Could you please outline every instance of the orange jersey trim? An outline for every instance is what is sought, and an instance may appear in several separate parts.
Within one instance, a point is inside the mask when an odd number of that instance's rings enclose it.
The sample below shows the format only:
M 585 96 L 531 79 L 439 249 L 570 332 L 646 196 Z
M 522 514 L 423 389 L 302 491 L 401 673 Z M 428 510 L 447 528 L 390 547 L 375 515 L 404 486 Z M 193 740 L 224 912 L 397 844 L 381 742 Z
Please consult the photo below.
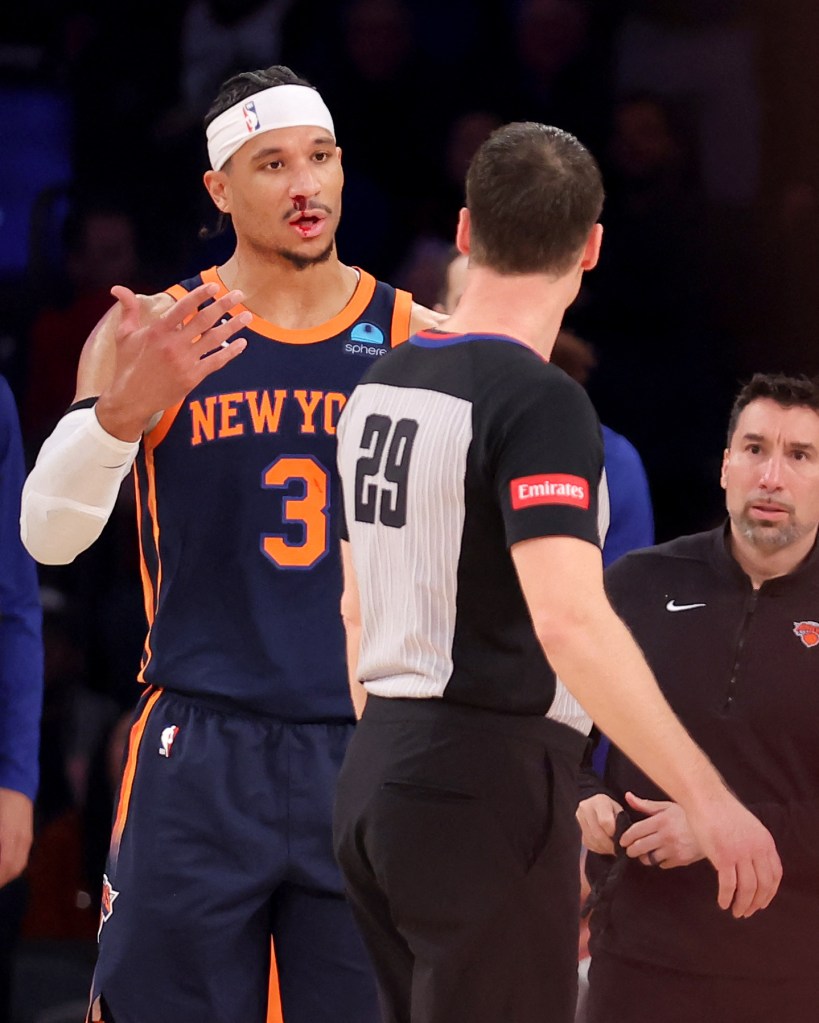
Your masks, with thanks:
M 142 503 L 139 482 L 139 474 L 136 461 L 133 468 L 134 476 L 138 542 L 140 566 L 140 573 L 143 589 L 143 598 L 145 614 L 149 629 L 153 623 L 154 615 L 154 595 L 153 588 L 145 557 L 142 536 Z
M 395 347 L 407 340 L 410 334 L 410 326 L 412 310 L 412 295 L 407 291 L 396 289 L 391 328 L 391 347 Z
M 243 305 L 239 304 L 231 309 L 230 313 L 234 315 L 244 311 L 250 311 L 253 318 L 248 327 L 257 333 L 272 340 L 287 344 L 311 344 L 327 340 L 353 326 L 363 313 L 371 300 L 376 288 L 376 278 L 357 267 L 360 276 L 358 284 L 349 302 L 337 315 L 315 328 L 303 329 L 288 329 L 270 323 L 254 314 Z M 215 283 L 221 288 L 215 299 L 223 297 L 228 290 L 220 278 L 216 266 L 200 273 L 204 283 Z
M 144 435 L 143 441 L 146 449 L 155 449 L 167 435 L 176 418 L 184 402 L 181 402 L 171 408 L 163 412 L 162 416 L 154 428 Z
M 151 694 L 138 718 L 131 727 L 128 745 L 128 752 L 120 788 L 120 794 L 113 829 L 111 845 L 112 856 L 116 857 L 118 853 L 127 818 L 131 798 L 139 751 L 149 716 L 163 691 L 159 689 Z
M 152 656 L 150 643 L 152 626 L 158 607 L 162 581 L 162 566 L 160 548 L 160 530 L 158 518 L 156 495 L 156 478 L 153 452 L 152 448 L 145 446 L 144 450 L 147 476 L 147 502 L 157 560 L 157 568 L 156 591 L 151 591 L 152 605 L 152 612 L 149 617 L 149 627 L 144 646 L 145 660 L 137 676 L 138 682 L 145 682 L 145 671 L 150 663 Z M 147 592 L 145 596 L 147 602 L 148 596 Z

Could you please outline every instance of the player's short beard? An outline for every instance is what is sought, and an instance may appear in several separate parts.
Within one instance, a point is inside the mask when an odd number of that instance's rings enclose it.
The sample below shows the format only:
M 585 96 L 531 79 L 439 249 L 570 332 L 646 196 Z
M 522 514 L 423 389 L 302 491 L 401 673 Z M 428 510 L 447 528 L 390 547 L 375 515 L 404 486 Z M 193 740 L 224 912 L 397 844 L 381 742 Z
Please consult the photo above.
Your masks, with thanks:
M 329 242 L 325 249 L 313 256 L 308 256 L 292 250 L 283 248 L 271 248 L 249 240 L 249 244 L 258 252 L 265 257 L 276 257 L 287 261 L 298 271 L 304 270 L 312 266 L 328 262 L 334 250 L 335 241 L 333 237 Z
M 296 252 L 290 250 L 282 249 L 277 250 L 277 255 L 289 262 L 295 269 L 299 271 L 328 261 L 334 249 L 334 241 L 331 241 L 324 250 L 315 256 L 308 257 Z

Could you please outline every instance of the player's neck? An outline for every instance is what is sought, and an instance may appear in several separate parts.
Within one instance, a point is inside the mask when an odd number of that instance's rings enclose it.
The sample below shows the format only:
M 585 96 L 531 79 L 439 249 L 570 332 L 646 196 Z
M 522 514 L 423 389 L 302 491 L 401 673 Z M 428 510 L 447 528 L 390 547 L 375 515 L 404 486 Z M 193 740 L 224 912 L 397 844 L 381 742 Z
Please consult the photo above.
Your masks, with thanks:
M 245 306 L 262 319 L 288 329 L 310 329 L 321 325 L 340 313 L 350 300 L 358 283 L 358 275 L 354 268 L 341 264 L 334 251 L 327 260 L 300 269 L 281 257 L 269 261 L 250 257 L 237 250 L 227 262 L 219 268 L 219 276 L 228 289 L 241 289 L 245 296 Z
M 567 289 L 558 282 L 540 275 L 502 276 L 478 268 L 470 271 L 471 276 L 452 316 L 442 324 L 440 329 L 458 333 L 488 333 L 508 335 L 529 345 L 545 358 L 549 359 L 568 304 Z
M 732 522 L 730 536 L 731 550 L 736 561 L 750 579 L 754 588 L 758 589 L 765 581 L 789 574 L 795 570 L 810 553 L 816 541 L 816 530 L 796 541 L 783 547 L 766 547 L 754 544 L 739 532 Z

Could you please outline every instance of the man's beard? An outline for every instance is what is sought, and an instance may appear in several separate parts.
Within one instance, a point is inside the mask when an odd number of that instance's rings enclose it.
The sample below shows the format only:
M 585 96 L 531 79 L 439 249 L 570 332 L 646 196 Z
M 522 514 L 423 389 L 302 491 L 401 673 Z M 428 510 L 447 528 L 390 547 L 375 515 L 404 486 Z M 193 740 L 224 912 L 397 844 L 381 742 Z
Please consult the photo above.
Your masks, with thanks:
M 734 524 L 741 534 L 754 546 L 760 548 L 784 548 L 796 542 L 808 533 L 810 528 L 796 520 L 793 508 L 788 507 L 791 518 L 784 521 L 776 521 L 760 519 L 751 519 L 748 512 L 751 507 L 758 506 L 758 502 L 748 502 L 738 514 L 731 516 Z
M 300 271 L 328 261 L 334 251 L 335 239 L 331 239 L 324 250 L 313 256 L 307 256 L 294 250 L 283 248 L 275 248 L 248 237 L 248 245 L 265 259 L 276 258 L 282 259 L 290 263 L 296 270 Z
M 334 240 L 331 240 L 325 249 L 315 256 L 306 256 L 301 253 L 286 249 L 279 249 L 275 250 L 276 255 L 287 261 L 297 270 L 303 270 L 314 265 L 317 265 L 328 261 L 334 249 Z

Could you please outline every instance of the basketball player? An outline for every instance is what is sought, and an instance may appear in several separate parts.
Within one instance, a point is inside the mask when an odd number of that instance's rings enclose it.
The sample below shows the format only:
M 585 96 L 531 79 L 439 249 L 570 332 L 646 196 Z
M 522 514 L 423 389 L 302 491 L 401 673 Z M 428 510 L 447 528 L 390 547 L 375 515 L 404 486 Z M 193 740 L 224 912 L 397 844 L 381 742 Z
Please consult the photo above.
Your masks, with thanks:
M 635 643 L 605 599 L 597 519 L 597 492 L 603 461 L 599 423 L 583 388 L 547 361 L 564 313 L 599 254 L 602 187 L 597 165 L 575 138 L 545 125 L 517 122 L 494 131 L 471 162 L 457 240 L 471 261 L 464 294 L 442 331 L 424 330 L 370 369 L 345 408 L 339 429 L 339 462 L 349 543 L 344 543 L 345 612 L 350 628 L 351 678 L 367 701 L 338 782 L 334 838 L 351 900 L 376 965 L 388 1023 L 571 1023 L 577 980 L 578 891 L 577 769 L 592 719 L 682 805 L 718 873 L 718 905 L 743 918 L 766 906 L 777 890 L 782 869 L 770 834 L 732 795 L 671 712 Z
M 74 404 L 44 445 L 26 486 L 21 529 L 29 550 L 43 563 L 66 563 L 97 538 L 132 462 L 135 468 L 142 574 L 149 628 L 139 677 L 146 687 L 132 725 L 111 843 L 90 1018 L 110 1023 L 261 1023 L 265 1018 L 271 933 L 274 939 L 285 1023 L 370 1023 L 378 1016 L 375 987 L 333 860 L 330 826 L 336 775 L 355 722 L 346 681 L 343 629 L 338 611 L 341 577 L 333 519 L 340 498 L 334 469 L 337 417 L 363 370 L 411 332 L 438 319 L 402 293 L 339 261 L 335 245 L 343 177 L 331 115 L 318 92 L 286 67 L 238 74 L 223 85 L 206 119 L 210 163 L 203 181 L 218 211 L 232 219 L 237 245 L 227 263 L 148 298 L 114 287 L 117 304 L 84 346 Z

